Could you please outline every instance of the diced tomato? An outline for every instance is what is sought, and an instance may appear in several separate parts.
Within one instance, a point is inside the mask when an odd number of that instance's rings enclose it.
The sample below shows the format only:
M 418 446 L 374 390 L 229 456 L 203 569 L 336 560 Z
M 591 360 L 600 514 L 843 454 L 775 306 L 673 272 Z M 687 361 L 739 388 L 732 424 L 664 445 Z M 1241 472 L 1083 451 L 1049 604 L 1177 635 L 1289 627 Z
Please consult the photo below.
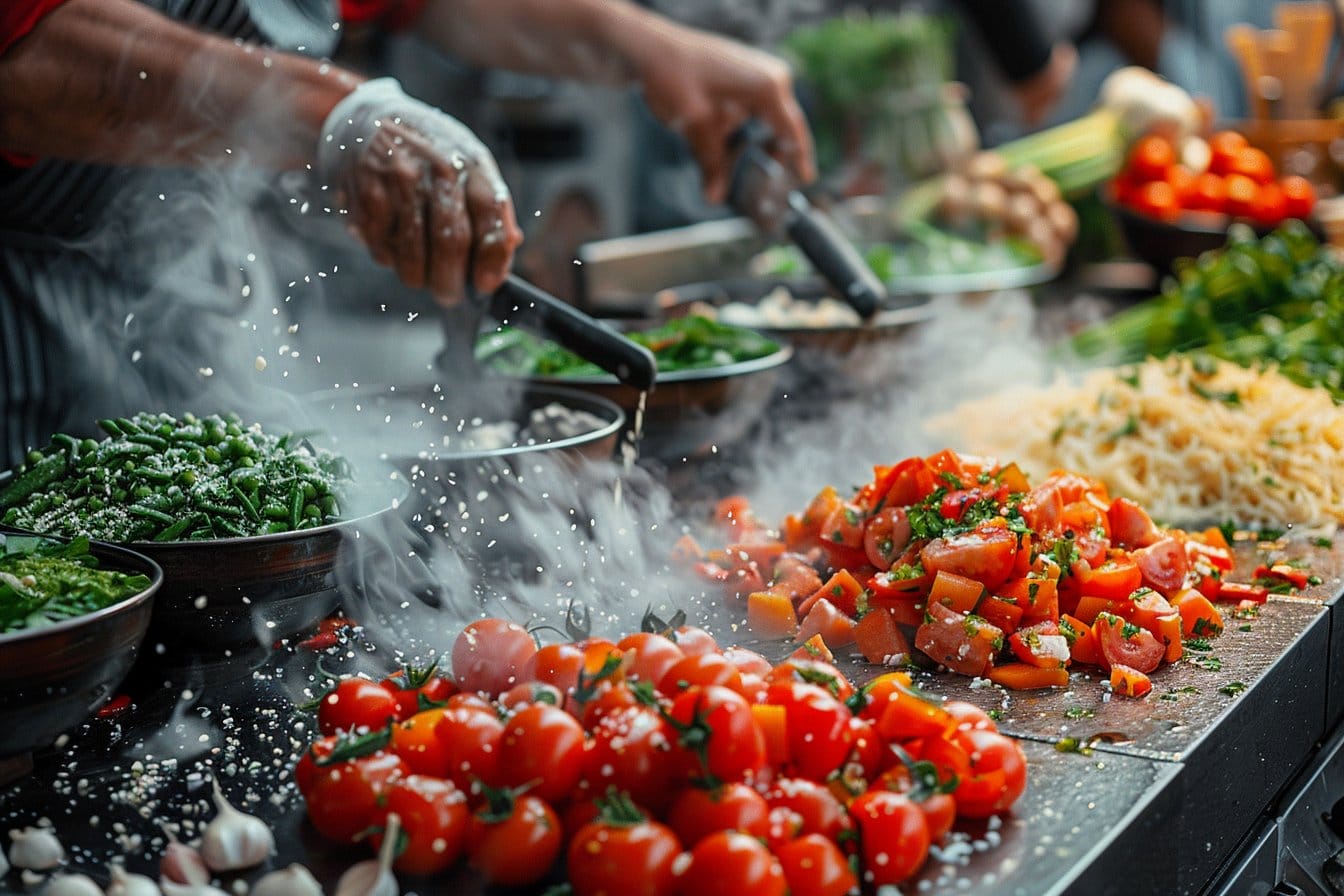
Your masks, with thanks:
M 822 526 L 844 503 L 835 488 L 831 486 L 826 486 L 814 497 L 804 512 L 800 520 L 803 530 L 814 536 L 820 536 L 822 532 Z
M 884 507 L 905 507 L 922 502 L 936 489 L 935 474 L 921 457 L 913 457 L 901 462 L 891 469 L 885 481 L 885 497 L 882 502 Z
M 1112 692 L 1123 696 L 1140 698 L 1148 694 L 1152 689 L 1151 681 L 1146 674 L 1123 664 L 1113 664 L 1111 671 L 1110 681 Z
M 1267 602 L 1269 591 L 1267 587 L 1233 582 L 1222 582 L 1216 598 L 1221 602 L 1234 602 L 1251 601 L 1257 604 L 1263 604 Z
M 1175 612 L 1173 606 L 1160 594 L 1147 588 L 1132 594 L 1129 600 L 1132 609 L 1124 618 L 1146 629 L 1160 638 L 1158 620 Z
M 747 626 L 756 635 L 763 638 L 773 638 L 788 637 L 794 635 L 798 627 L 797 615 L 792 601 L 787 593 L 771 590 L 749 593 L 747 600 Z
M 1064 531 L 1073 532 L 1077 535 L 1099 534 L 1109 539 L 1110 529 L 1106 512 L 1088 499 L 1096 497 L 1087 492 L 1081 500 L 1065 505 L 1061 521 Z
M 936 479 L 948 475 L 963 479 L 968 475 L 959 456 L 947 448 L 925 458 L 925 462 Z
M 822 582 L 820 576 L 806 558 L 796 553 L 786 553 L 775 562 L 772 590 L 782 591 L 795 599 L 800 599 L 816 592 L 821 586 Z
M 812 659 L 830 663 L 834 663 L 834 656 L 821 635 L 817 633 L 800 646 L 790 655 L 790 659 Z
M 1120 600 L 1126 598 L 1142 584 L 1142 574 L 1136 562 L 1124 557 L 1111 557 L 1100 565 L 1078 573 L 1078 583 L 1084 594 L 1114 600 Z
M 955 489 L 948 492 L 944 497 L 939 508 L 941 516 L 949 520 L 957 521 L 961 520 L 967 508 L 993 495 L 992 491 L 976 488 L 969 489 Z
M 879 734 L 889 742 L 903 742 L 913 738 L 930 737 L 941 737 L 956 728 L 957 720 L 939 705 L 919 695 L 900 683 L 895 683 L 883 690 L 883 697 L 875 725 Z M 879 707 L 875 702 L 874 709 Z
M 1113 599 L 1084 595 L 1078 602 L 1072 614 L 1085 624 L 1092 625 L 1101 613 L 1110 613 L 1126 619 L 1133 610 L 1133 604 L 1127 599 Z
M 798 607 L 798 613 L 802 616 L 806 616 L 818 600 L 825 599 L 844 614 L 851 616 L 857 615 L 857 600 L 863 592 L 863 587 L 847 569 L 841 569 L 833 575 Z
M 1012 573 L 1016 557 L 1017 539 L 1014 533 L 1002 526 L 981 525 L 970 532 L 931 540 L 922 550 L 920 554 L 922 568 L 931 573 L 948 572 L 976 580 L 992 591 L 1005 582 Z
M 901 556 L 910 544 L 911 536 L 911 527 L 906 510 L 900 507 L 885 507 L 868 520 L 864 530 L 864 550 L 870 562 L 879 570 L 889 569 L 897 557 Z
M 1060 534 L 1064 507 L 1064 502 L 1058 488 L 1050 485 L 1035 487 L 1023 501 L 1019 508 L 1025 522 L 1039 535 L 1056 536 Z
M 800 643 L 808 641 L 818 635 L 832 651 L 854 643 L 854 620 L 840 610 L 825 597 L 816 602 L 800 623 L 794 639 Z
M 916 636 L 916 646 L 934 661 L 964 675 L 977 676 L 984 674 L 992 657 L 1003 645 L 1003 633 L 980 617 L 962 615 L 940 604 L 930 603 L 927 608 L 928 621 L 919 627 Z
M 1182 657 L 1184 649 L 1183 642 L 1183 622 L 1179 612 L 1173 609 L 1171 614 L 1157 618 L 1157 630 L 1153 633 L 1165 646 L 1164 660 L 1168 663 L 1174 663 Z
M 835 543 L 820 545 L 824 551 L 827 564 L 831 570 L 845 569 L 858 570 L 870 566 L 865 552 L 862 547 L 852 547 Z
M 784 518 L 782 533 L 784 540 L 791 550 L 797 550 L 811 543 L 815 538 L 815 531 L 804 522 L 801 516 L 790 514 Z
M 1014 600 L 998 595 L 991 594 L 984 597 L 977 610 L 978 614 L 988 622 L 998 628 L 1006 634 L 1012 634 L 1018 627 L 1023 615 L 1023 608 Z
M 1222 587 L 1222 580 L 1216 575 L 1200 575 L 1198 579 L 1194 582 L 1194 587 L 1210 601 L 1218 601 Z
M 940 570 L 935 575 L 929 594 L 929 601 L 938 603 L 962 614 L 975 612 L 985 592 L 985 586 L 978 581 L 953 573 Z
M 742 533 L 758 530 L 764 528 L 751 509 L 749 500 L 744 495 L 733 495 L 719 500 L 715 505 L 713 517 L 717 524 L 740 537 Z
M 704 551 L 690 534 L 683 534 L 674 545 L 671 554 L 670 559 L 673 564 L 679 566 L 690 566 L 704 557 Z
M 995 475 L 995 479 L 1010 493 L 1018 494 L 1028 492 L 1030 487 L 1027 479 L 1017 463 L 1011 463 L 1001 468 Z
M 1056 622 L 1042 622 L 1014 633 L 1009 640 L 1009 646 L 1020 661 L 1029 665 L 1047 669 L 1063 668 L 1071 659 L 1069 643 Z
M 1075 617 L 1066 614 L 1061 617 L 1059 623 L 1060 631 L 1069 643 L 1071 659 L 1076 663 L 1092 665 L 1100 665 L 1102 661 L 1099 644 L 1090 625 Z
M 872 609 L 859 620 L 854 630 L 856 646 L 868 662 L 880 665 L 898 665 L 910 660 L 911 648 L 894 615 L 885 608 L 878 607 Z
M 1158 528 L 1146 511 L 1138 504 L 1121 496 L 1111 503 L 1108 513 L 1108 518 L 1112 539 L 1120 546 L 1131 549 L 1147 547 L 1161 538 Z
M 739 562 L 755 562 L 760 570 L 772 570 L 780 557 L 786 552 L 787 548 L 784 542 L 773 539 L 761 539 L 753 542 L 742 542 L 728 545 L 725 549 L 727 553 L 738 558 Z
M 1093 631 L 1097 638 L 1104 663 L 1107 667 L 1122 664 L 1145 673 L 1153 671 L 1160 665 L 1165 654 L 1165 646 L 1150 632 L 1111 613 L 1101 613 L 1093 625 Z
M 1294 589 L 1301 590 L 1307 587 L 1309 579 L 1309 575 L 1307 571 L 1285 564 L 1277 563 L 1270 566 L 1260 565 L 1256 567 L 1253 574 L 1254 578 L 1259 579 L 1263 578 L 1274 579 L 1289 583 Z
M 1192 562 L 1204 561 L 1208 566 L 1223 572 L 1231 571 L 1235 565 L 1235 560 L 1229 548 L 1204 543 L 1195 539 L 1191 539 L 1186 542 L 1187 552 Z
M 1105 500 L 1109 499 L 1105 486 L 1097 480 L 1082 475 L 1078 473 L 1057 471 L 1050 476 L 1040 487 L 1048 486 L 1057 489 L 1065 505 L 1083 500 L 1086 495 L 1093 494 Z
M 1132 556 L 1137 563 L 1142 574 L 1143 582 L 1150 587 L 1165 594 L 1169 594 L 1182 587 L 1189 569 L 1189 562 L 1184 548 L 1176 538 L 1168 537 L 1133 552 Z
M 1034 574 L 1026 577 L 1007 581 L 995 592 L 1001 597 L 1012 601 L 1023 609 L 1020 625 L 1031 625 L 1037 622 L 1057 620 L 1059 612 L 1058 589 L 1056 581 L 1050 578 L 1041 578 Z
M 754 560 L 739 564 L 728 570 L 722 584 L 729 594 L 744 597 L 753 592 L 766 590 L 766 582 L 758 564 Z
M 839 545 L 848 548 L 863 548 L 864 511 L 856 505 L 848 502 L 841 502 L 823 522 L 819 534 L 820 541 L 829 548 L 833 545 Z
M 1066 687 L 1069 683 L 1069 673 L 1064 667 L 1045 668 L 1025 663 L 1007 663 L 989 668 L 987 676 L 990 680 L 1004 687 L 1016 690 L 1026 690 L 1050 687 Z
M 1091 566 L 1098 566 L 1104 563 L 1111 547 L 1109 539 L 1099 531 L 1095 530 L 1076 534 L 1074 545 L 1080 559 L 1084 561 Z
M 1221 615 L 1211 602 L 1195 589 L 1182 589 L 1172 597 L 1171 602 L 1181 616 L 1182 622 L 1182 633 L 1187 638 L 1219 636 L 1223 630 L 1223 621 Z

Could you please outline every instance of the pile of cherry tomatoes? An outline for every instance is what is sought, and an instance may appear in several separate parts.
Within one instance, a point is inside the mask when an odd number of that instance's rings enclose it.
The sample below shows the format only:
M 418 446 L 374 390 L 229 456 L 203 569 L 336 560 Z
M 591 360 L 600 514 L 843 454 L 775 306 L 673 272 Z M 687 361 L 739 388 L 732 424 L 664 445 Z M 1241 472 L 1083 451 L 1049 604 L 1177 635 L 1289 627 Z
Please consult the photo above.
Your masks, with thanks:
M 1244 136 L 1231 130 L 1215 133 L 1208 141 L 1209 157 L 1206 170 L 1197 170 L 1182 161 L 1172 143 L 1161 135 L 1148 135 L 1133 143 L 1122 171 L 1113 183 L 1114 197 L 1119 203 L 1146 216 L 1175 223 L 1187 213 L 1194 212 L 1248 219 L 1261 228 L 1272 228 L 1289 218 L 1306 218 L 1312 211 L 1317 197 L 1310 181 L 1298 176 L 1278 177 L 1271 159 L 1263 150 L 1250 146 Z
M 490 883 L 517 886 L 566 880 L 575 896 L 785 896 L 841 896 L 910 880 L 959 817 L 981 819 L 1008 812 L 1026 788 L 1026 757 L 980 709 L 965 703 L 932 701 L 915 689 L 904 672 L 888 672 L 859 689 L 831 663 L 804 648 L 777 665 L 740 646 L 721 649 L 705 630 L 649 618 L 644 631 L 614 642 L 596 637 L 538 647 L 532 633 L 510 622 L 488 618 L 468 625 L 453 646 L 451 679 L 431 669 L 406 669 L 379 682 L 357 677 L 342 679 L 317 703 L 321 736 L 303 755 L 293 773 L 314 828 L 336 842 L 377 844 L 389 813 L 401 818 L 404 842 L 393 867 L 409 875 L 446 873 L 463 859 Z

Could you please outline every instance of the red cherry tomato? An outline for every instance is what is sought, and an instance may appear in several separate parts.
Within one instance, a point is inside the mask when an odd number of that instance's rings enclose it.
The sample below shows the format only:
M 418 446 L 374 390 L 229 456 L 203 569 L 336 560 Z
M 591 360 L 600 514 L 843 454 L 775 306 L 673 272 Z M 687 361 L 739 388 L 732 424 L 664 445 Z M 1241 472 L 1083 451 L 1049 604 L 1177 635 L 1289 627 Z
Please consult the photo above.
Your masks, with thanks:
M 1126 170 L 1134 179 L 1144 182 L 1161 180 L 1176 161 L 1176 154 L 1171 142 L 1164 137 L 1150 135 L 1141 138 L 1134 143 L 1127 158 Z
M 434 729 L 444 751 L 446 775 L 460 790 L 471 795 L 479 794 L 482 783 L 488 786 L 496 786 L 498 782 L 498 747 L 504 731 L 503 725 L 493 710 L 463 706 L 446 708 Z
M 670 668 L 686 655 L 681 647 L 666 637 L 654 633 L 642 632 L 627 636 L 619 641 L 617 645 L 629 659 L 626 670 L 627 678 L 647 682 L 656 687 Z
M 1163 221 L 1174 221 L 1179 218 L 1181 209 L 1179 200 L 1173 187 L 1165 181 L 1158 180 L 1145 183 L 1134 193 L 1130 203 L 1131 207 L 1141 215 Z
M 704 839 L 691 851 L 689 864 L 677 880 L 676 893 L 682 896 L 786 896 L 788 886 L 782 868 L 766 847 L 753 837 L 735 832 L 721 832 Z
M 515 623 L 495 618 L 487 618 L 467 625 L 454 643 L 452 654 L 452 668 L 455 681 L 464 691 L 485 693 L 494 697 L 516 684 L 524 667 L 537 651 L 537 646 L 531 634 Z
M 383 679 L 380 684 L 396 698 L 398 709 L 398 719 L 405 720 L 421 711 L 444 703 L 457 691 L 454 683 L 436 673 L 434 666 L 423 668 L 406 666 L 400 671 Z
M 566 871 L 576 896 L 672 896 L 676 883 L 674 865 L 681 852 L 681 847 L 672 831 L 657 822 L 643 820 L 621 825 L 597 820 L 578 830 L 568 847 Z
M 1224 176 L 1232 172 L 1234 163 L 1242 149 L 1249 145 L 1247 140 L 1242 134 L 1232 131 L 1223 131 L 1214 134 L 1208 141 L 1211 153 L 1209 170 L 1216 175 Z
M 741 692 L 741 674 L 735 665 L 719 653 L 689 654 L 671 667 L 658 684 L 658 692 L 673 697 L 689 688 L 715 685 Z
M 381 798 L 382 811 L 378 821 L 378 827 L 385 827 L 388 814 L 395 814 L 399 817 L 404 835 L 404 847 L 393 863 L 398 871 L 416 875 L 432 875 L 450 868 L 463 853 L 470 814 L 465 796 L 450 782 L 439 778 L 412 774 L 393 783 Z M 375 850 L 382 845 L 382 833 L 375 833 L 372 838 Z
M 1279 183 L 1285 202 L 1285 216 L 1302 219 L 1309 217 L 1313 210 L 1316 200 L 1316 192 L 1311 182 L 1302 177 L 1293 175 L 1283 178 Z
M 379 684 L 363 678 L 353 677 L 341 680 L 320 702 L 318 708 L 318 724 L 321 732 L 328 735 L 343 732 L 363 731 L 380 729 L 398 718 L 398 705 L 396 697 Z
M 924 863 L 928 853 L 930 837 L 925 817 L 916 804 L 903 795 L 888 790 L 869 790 L 854 801 L 849 808 L 859 831 L 861 864 L 864 882 L 875 887 L 899 884 L 914 875 Z
M 395 724 L 392 729 L 390 742 L 391 750 L 401 757 L 414 774 L 447 777 L 448 771 L 449 753 L 437 734 L 437 725 L 447 710 L 443 709 L 433 709 L 415 714 L 408 719 Z
M 677 736 L 655 710 L 641 707 L 618 710 L 602 718 L 592 730 L 590 743 L 584 755 L 580 790 L 592 797 L 604 796 L 611 789 L 628 794 L 637 805 L 656 812 L 663 810 L 676 792 L 669 783 L 677 767 L 677 759 L 671 750 Z
M 667 815 L 667 822 L 683 845 L 690 849 L 708 836 L 723 831 L 738 831 L 763 840 L 768 836 L 770 808 L 765 799 L 755 790 L 739 782 L 731 782 L 713 790 L 693 786 L 683 789 L 672 803 Z
M 853 731 L 848 724 L 852 714 L 845 706 L 820 687 L 795 681 L 784 681 L 772 685 L 767 692 L 766 703 L 784 708 L 791 761 L 787 770 L 791 775 L 821 782 L 826 780 L 849 758 L 853 744 Z
M 467 848 L 470 863 L 489 883 L 507 886 L 521 886 L 537 882 L 550 871 L 563 846 L 562 826 L 559 819 L 549 805 L 533 795 L 521 795 L 500 806 L 487 804 L 473 815 L 468 830 Z
M 765 740 L 750 705 L 739 693 L 724 687 L 711 685 L 689 689 L 676 699 L 668 715 L 670 724 L 675 730 L 678 744 L 690 762 L 690 771 L 693 776 L 710 776 L 722 782 L 742 780 L 752 777 L 763 768 L 765 761 Z
M 782 778 L 776 780 L 765 794 L 767 803 L 773 808 L 784 808 L 802 818 L 800 834 L 819 834 L 835 842 L 842 834 L 853 829 L 853 822 L 846 810 L 830 789 L 822 784 L 801 778 Z
M 1008 811 L 1025 790 L 1027 774 L 1026 758 L 1017 742 L 996 732 L 980 730 L 958 731 L 954 736 L 969 756 L 971 763 L 971 774 L 959 783 L 955 797 L 959 815 L 971 818 L 982 818 Z
M 845 856 L 833 842 L 817 834 L 811 834 L 797 839 L 781 847 L 776 853 L 791 893 L 812 896 L 842 896 L 857 891 L 858 881 Z
M 519 711 L 504 723 L 504 730 L 497 748 L 498 778 L 504 786 L 516 788 L 527 787 L 529 793 L 553 805 L 563 804 L 577 785 L 581 773 L 585 743 L 584 730 L 577 720 L 563 710 L 546 704 L 537 704 Z
M 369 756 L 320 768 L 310 786 L 306 799 L 308 817 L 316 829 L 325 837 L 344 843 L 352 843 L 374 824 L 378 816 L 380 798 L 396 780 L 410 774 L 404 760 L 392 753 L 380 752 Z
M 1258 191 L 1258 186 L 1254 180 L 1242 174 L 1232 173 L 1227 176 L 1225 182 L 1226 193 L 1225 206 L 1226 213 L 1235 217 L 1248 217 L 1252 214 L 1252 210 Z

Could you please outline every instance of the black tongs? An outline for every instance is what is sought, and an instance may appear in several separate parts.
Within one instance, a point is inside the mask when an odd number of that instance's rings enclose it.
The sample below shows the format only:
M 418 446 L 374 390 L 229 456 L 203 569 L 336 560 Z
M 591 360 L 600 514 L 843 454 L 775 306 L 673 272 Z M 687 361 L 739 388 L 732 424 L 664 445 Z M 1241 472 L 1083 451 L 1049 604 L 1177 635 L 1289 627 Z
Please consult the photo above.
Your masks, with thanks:
M 777 238 L 788 238 L 799 248 L 832 289 L 864 319 L 872 317 L 888 299 L 885 286 L 867 264 L 849 239 L 843 235 L 830 217 L 811 203 L 785 168 L 764 149 L 770 137 L 768 130 L 755 121 L 736 132 L 733 142 L 739 153 L 727 200 L 733 209 L 749 218 L 765 232 Z
M 487 314 L 497 322 L 527 330 L 541 337 L 550 339 L 615 376 L 621 382 L 639 390 L 653 389 L 656 378 L 656 362 L 650 350 L 630 340 L 608 325 L 595 319 L 516 275 L 511 274 L 493 294 L 484 297 L 473 291 L 467 301 L 443 314 L 446 359 L 467 374 L 475 374 L 475 344 L 482 315 Z

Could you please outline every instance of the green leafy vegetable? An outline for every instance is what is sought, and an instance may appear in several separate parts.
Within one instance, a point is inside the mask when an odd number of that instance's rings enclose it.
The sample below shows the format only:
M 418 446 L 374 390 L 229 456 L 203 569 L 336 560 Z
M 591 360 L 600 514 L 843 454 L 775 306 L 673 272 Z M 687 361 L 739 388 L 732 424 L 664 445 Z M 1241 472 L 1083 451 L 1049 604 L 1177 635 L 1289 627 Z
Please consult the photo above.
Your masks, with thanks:
M 41 538 L 10 535 L 3 538 L 0 556 L 0 633 L 31 629 L 77 617 L 104 608 L 145 590 L 151 583 L 147 576 L 99 569 L 97 559 L 90 554 L 88 538 L 80 538 L 64 543 Z

